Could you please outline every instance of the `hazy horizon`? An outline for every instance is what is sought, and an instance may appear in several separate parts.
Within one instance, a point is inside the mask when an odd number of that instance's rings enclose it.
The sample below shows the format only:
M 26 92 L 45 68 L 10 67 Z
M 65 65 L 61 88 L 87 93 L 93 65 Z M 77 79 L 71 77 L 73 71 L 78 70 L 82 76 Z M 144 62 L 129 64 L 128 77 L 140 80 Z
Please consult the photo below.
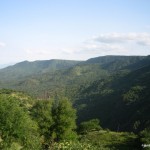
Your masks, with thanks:
M 0 65 L 20 62 L 26 60 L 30 61 L 55 59 L 78 60 L 85 60 L 94 57 L 109 55 L 143 55 L 145 56 L 150 54 L 150 8 L 149 10 L 150 1 L 144 0 L 128 0 L 124 1 L 116 0 L 105 1 L 97 0 L 90 1 L 90 0 L 83 1 L 75 0 L 77 1 L 62 0 L 64 1 L 59 0 L 53 1 L 46 0 L 42 1 L 38 0 L 24 0 L 20 1 L 18 0 L 10 1 L 12 0 L 1 1 L 0 8 L 0 16 L 1 20 L 0 31 L 0 44 L 1 58 Z

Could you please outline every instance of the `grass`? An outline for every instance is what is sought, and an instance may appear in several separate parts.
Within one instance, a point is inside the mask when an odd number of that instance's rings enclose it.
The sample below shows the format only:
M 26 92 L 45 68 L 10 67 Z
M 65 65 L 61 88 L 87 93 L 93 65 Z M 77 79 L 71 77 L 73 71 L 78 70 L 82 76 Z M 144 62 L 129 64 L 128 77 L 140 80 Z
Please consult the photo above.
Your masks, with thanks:
M 93 131 L 86 133 L 88 134 L 80 135 L 79 141 L 64 141 L 57 143 L 53 143 L 55 144 L 50 146 L 50 150 L 52 149 L 55 150 L 139 150 L 138 144 L 138 136 L 133 133 L 123 132 L 116 132 L 104 130 L 99 130 L 101 131 Z
M 103 147 L 116 150 L 136 150 L 140 149 L 138 147 L 138 139 L 137 135 L 136 135 L 132 133 L 122 132 L 117 132 L 107 131 L 101 130 L 103 131 L 96 131 L 90 132 L 85 135 L 82 135 L 80 138 L 82 142 L 85 142 L 90 143 L 94 146 L 99 147 Z

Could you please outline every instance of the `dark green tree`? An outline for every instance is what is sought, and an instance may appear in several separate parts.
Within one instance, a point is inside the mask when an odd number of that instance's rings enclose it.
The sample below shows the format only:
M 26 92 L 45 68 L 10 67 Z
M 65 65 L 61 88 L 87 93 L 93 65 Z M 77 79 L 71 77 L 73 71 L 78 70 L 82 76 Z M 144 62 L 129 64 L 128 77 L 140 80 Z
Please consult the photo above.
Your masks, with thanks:
M 38 100 L 32 108 L 31 113 L 31 114 L 33 118 L 38 124 L 40 132 L 41 137 L 43 137 L 43 145 L 48 145 L 50 141 L 52 135 L 51 128 L 54 123 L 52 117 L 52 110 L 51 112 L 52 105 L 52 101 L 48 100 L 39 100 L 39 102 Z
M 127 104 L 128 102 L 128 104 L 139 100 L 140 98 L 140 96 L 144 88 L 145 87 L 139 86 L 135 86 L 131 88 L 127 93 L 123 94 L 123 99 Z

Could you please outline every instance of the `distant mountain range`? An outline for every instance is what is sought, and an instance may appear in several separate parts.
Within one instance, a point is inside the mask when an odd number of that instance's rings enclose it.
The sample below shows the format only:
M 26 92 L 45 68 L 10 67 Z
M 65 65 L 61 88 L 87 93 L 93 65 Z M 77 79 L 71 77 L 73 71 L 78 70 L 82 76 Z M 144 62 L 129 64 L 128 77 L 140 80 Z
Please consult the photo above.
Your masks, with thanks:
M 35 61 L 31 62 L 27 61 L 20 62 L 12 66 L 9 66 L 5 68 L 0 70 L 0 76 L 3 78 L 7 78 L 7 80 L 18 78 L 21 78 L 26 76 L 40 74 L 48 72 L 53 72 L 60 69 L 66 69 L 75 65 L 81 61 L 60 60 L 56 60 L 52 59 L 54 60 Z
M 57 60 L 50 60 L 29 62 L 27 61 L 21 62 L 3 69 L 0 69 L 0 88 L 4 88 L 13 89 L 26 92 L 31 95 L 42 99 L 53 98 L 57 95 L 58 96 L 65 96 L 69 98 L 77 109 L 78 117 L 78 122 L 86 120 L 95 118 L 99 118 L 103 127 L 105 128 L 109 128 L 113 130 L 119 130 L 132 131 L 136 132 L 150 125 L 150 116 L 147 114 L 150 114 L 150 56 L 102 56 L 100 57 L 92 58 L 85 61 Z

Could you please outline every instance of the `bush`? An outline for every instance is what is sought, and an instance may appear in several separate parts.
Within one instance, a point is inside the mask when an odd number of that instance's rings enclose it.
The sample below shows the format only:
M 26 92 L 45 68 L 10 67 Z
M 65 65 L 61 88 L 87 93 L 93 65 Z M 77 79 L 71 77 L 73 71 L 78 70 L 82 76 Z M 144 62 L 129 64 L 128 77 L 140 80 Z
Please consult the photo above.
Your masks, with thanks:
M 86 133 L 90 131 L 97 130 L 98 130 L 102 129 L 100 125 L 100 121 L 97 119 L 93 119 L 88 121 L 82 122 L 79 126 L 79 130 L 78 128 L 79 133 Z
M 145 150 L 150 150 L 150 129 L 148 128 L 144 129 L 142 132 L 141 130 L 140 137 L 141 145 L 144 149 Z

